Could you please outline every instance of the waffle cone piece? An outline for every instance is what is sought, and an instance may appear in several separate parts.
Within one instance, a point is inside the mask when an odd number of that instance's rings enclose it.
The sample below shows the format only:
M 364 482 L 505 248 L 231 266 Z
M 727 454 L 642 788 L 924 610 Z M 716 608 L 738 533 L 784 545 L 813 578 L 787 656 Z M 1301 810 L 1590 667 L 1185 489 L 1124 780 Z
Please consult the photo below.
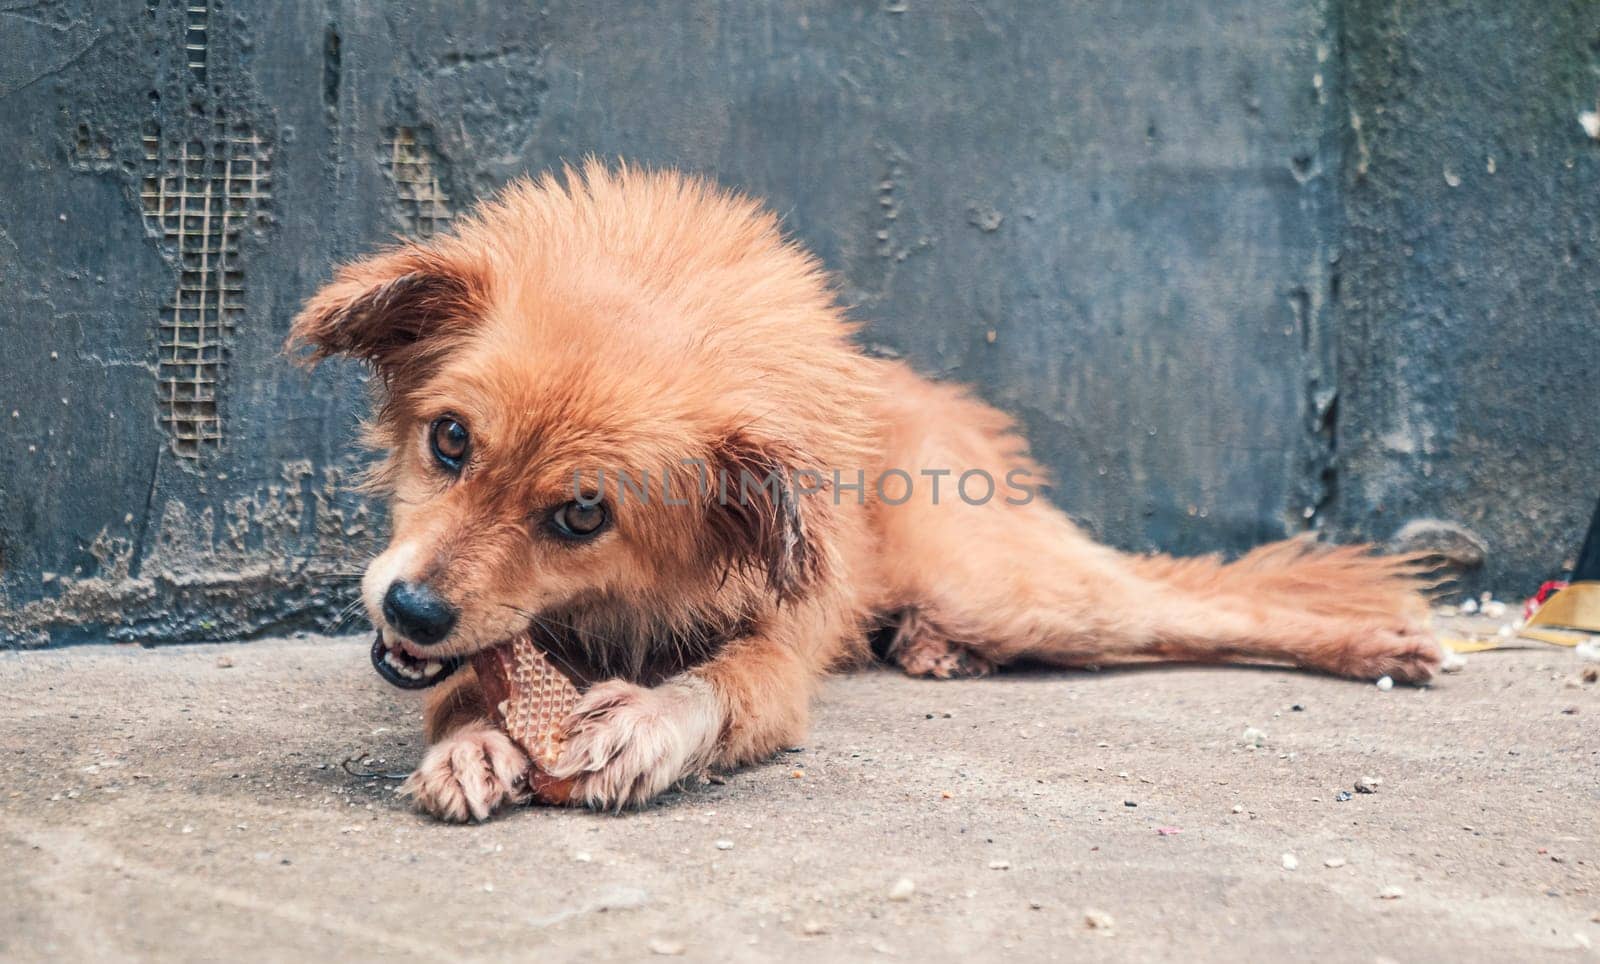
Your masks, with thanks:
M 556 780 L 547 773 L 559 757 L 564 741 L 563 724 L 575 709 L 582 691 L 525 632 L 506 643 L 475 654 L 471 660 L 495 723 L 528 754 L 531 764 L 527 784 L 534 800 L 548 804 L 569 804 L 574 784 L 572 780 Z

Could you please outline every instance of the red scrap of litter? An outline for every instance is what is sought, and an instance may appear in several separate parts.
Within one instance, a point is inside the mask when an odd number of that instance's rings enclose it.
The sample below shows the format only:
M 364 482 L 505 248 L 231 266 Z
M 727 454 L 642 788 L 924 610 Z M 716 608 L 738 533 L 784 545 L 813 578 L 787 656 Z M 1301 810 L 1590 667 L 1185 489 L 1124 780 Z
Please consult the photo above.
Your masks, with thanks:
M 1169 826 L 1156 827 L 1156 833 L 1161 836 L 1168 836 L 1180 834 L 1182 832 L 1181 828 Z
M 1523 616 L 1524 620 L 1530 619 L 1541 608 L 1551 595 L 1568 587 L 1569 583 L 1564 580 L 1550 580 L 1543 583 L 1535 594 L 1527 599 L 1523 606 Z

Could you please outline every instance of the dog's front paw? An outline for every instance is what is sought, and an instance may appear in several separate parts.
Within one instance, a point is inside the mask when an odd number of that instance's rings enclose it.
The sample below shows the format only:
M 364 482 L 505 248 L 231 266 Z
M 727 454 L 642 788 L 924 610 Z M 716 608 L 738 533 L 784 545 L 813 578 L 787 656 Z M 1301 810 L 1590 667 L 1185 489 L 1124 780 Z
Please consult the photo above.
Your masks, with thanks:
M 721 716 L 709 685 L 697 679 L 682 677 L 651 689 L 621 681 L 609 681 L 593 687 L 584 695 L 568 722 L 564 748 L 550 775 L 574 781 L 573 801 L 604 810 L 643 804 L 701 765 L 712 750 L 721 728 Z
M 465 822 L 470 819 L 483 821 L 504 804 L 525 802 L 528 798 L 527 782 L 528 758 L 504 733 L 479 722 L 454 731 L 430 748 L 419 766 L 402 785 L 401 793 L 413 799 L 419 809 L 443 820 Z

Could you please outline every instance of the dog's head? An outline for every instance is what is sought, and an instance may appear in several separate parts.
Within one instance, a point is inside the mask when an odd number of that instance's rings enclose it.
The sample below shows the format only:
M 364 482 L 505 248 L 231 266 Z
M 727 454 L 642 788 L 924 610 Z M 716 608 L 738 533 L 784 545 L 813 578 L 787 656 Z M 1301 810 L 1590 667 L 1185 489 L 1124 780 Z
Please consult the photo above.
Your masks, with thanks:
M 818 425 L 817 392 L 850 398 L 848 331 L 811 259 L 782 240 L 774 219 L 751 203 L 670 173 L 614 172 L 592 164 L 580 175 L 516 184 L 442 238 L 393 249 L 343 267 L 294 320 L 290 341 L 317 358 L 343 354 L 370 364 L 381 403 L 367 433 L 383 455 L 373 479 L 391 504 L 392 542 L 364 574 L 363 601 L 380 633 L 373 658 L 389 681 L 409 688 L 437 683 L 466 655 L 530 629 L 569 639 L 610 672 L 641 673 L 657 646 L 683 653 L 686 641 L 708 643 L 757 617 L 764 605 L 802 594 L 828 565 L 829 501 L 796 490 L 796 473 L 816 472 L 837 457 L 828 439 L 848 437 L 850 425 Z

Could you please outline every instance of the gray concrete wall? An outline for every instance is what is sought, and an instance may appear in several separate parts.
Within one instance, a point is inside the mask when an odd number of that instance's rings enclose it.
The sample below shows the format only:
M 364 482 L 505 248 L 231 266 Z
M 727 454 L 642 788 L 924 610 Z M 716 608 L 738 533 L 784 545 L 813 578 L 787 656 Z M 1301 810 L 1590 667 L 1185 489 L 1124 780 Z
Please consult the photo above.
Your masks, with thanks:
M 1590 0 L 1526 3 L 1387 3 L 1353 0 L 1344 9 L 1349 95 L 1345 167 L 1340 179 L 1345 217 L 1340 325 L 1339 493 L 1332 516 L 1336 531 L 1382 537 L 1417 514 L 1456 520 L 1482 535 L 1490 547 L 1483 584 L 1527 590 L 1575 554 L 1600 492 L 1600 145 L 1579 125 L 1580 112 L 1600 110 L 1600 4 Z
M 0 6 L 0 329 L 8 349 L 0 386 L 0 643 L 211 638 L 326 622 L 349 597 L 351 576 L 383 534 L 382 511 L 353 492 L 355 420 L 366 405 L 361 373 L 346 365 L 305 376 L 277 354 L 290 315 L 337 262 L 394 235 L 443 229 L 448 215 L 516 176 L 592 152 L 691 168 L 765 197 L 835 272 L 874 349 L 964 381 L 1021 418 L 1059 481 L 1053 497 L 1105 539 L 1124 547 L 1230 551 L 1310 527 L 1381 538 L 1418 514 L 1466 521 L 1491 544 L 1488 580 L 1519 589 L 1570 555 L 1600 483 L 1596 318 L 1597 149 L 1575 120 L 1596 98 L 1597 5 L 1527 4 L 1532 12 L 1436 2 L 1387 7 L 1356 0 L 795 3 L 385 3 L 330 0 L 269 4 L 84 1 Z

